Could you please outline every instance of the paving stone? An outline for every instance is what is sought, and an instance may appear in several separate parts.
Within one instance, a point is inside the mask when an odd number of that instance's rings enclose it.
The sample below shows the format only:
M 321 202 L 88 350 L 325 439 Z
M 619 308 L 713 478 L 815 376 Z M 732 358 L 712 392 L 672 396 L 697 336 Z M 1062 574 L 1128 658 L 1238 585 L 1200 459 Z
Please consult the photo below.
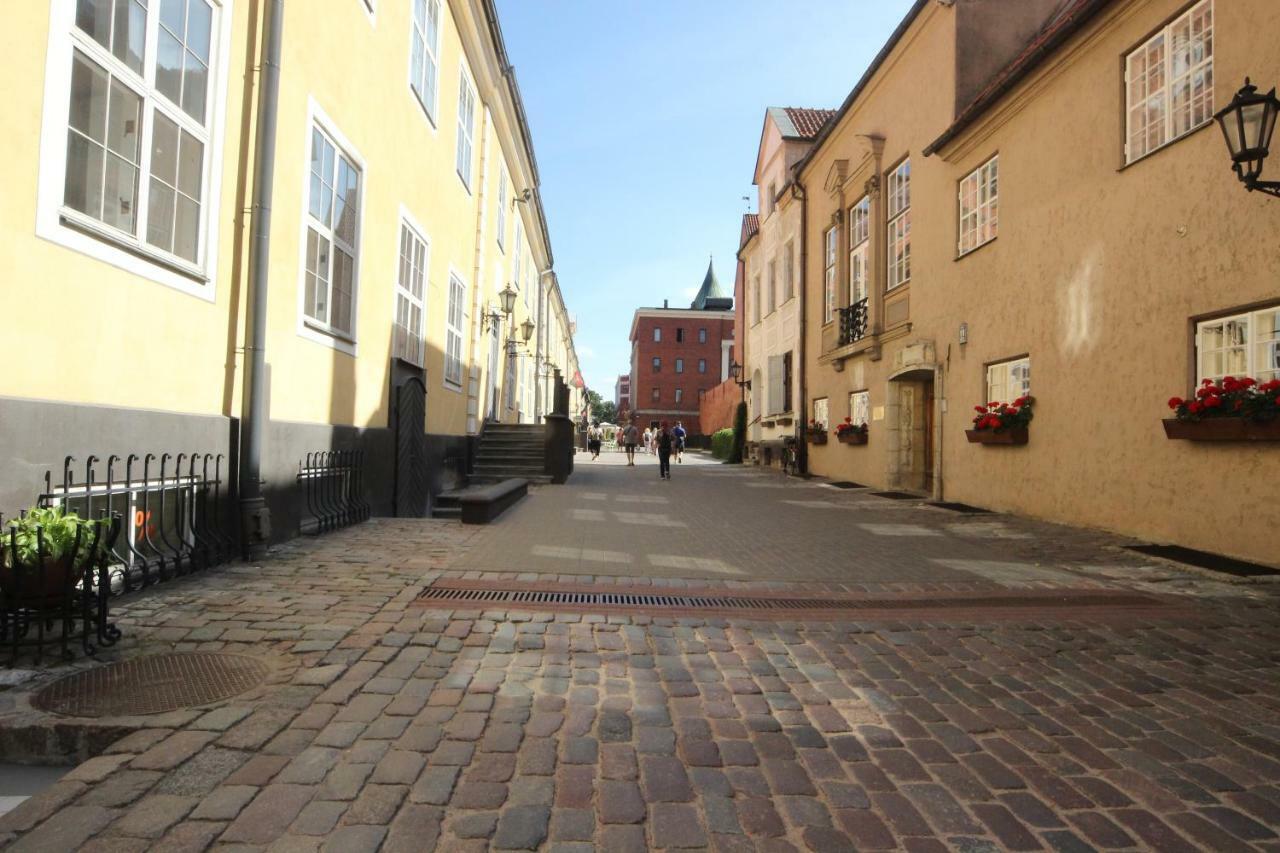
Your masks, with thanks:
M 16 853 L 50 853 L 54 851 L 72 851 L 81 849 L 87 840 L 114 820 L 117 812 L 97 806 L 71 806 L 59 811 L 56 819 L 46 821 L 5 849 Z
M 388 831 L 386 826 L 342 826 L 329 835 L 322 849 L 327 853 L 374 853 L 378 851 Z
M 598 839 L 598 848 L 609 853 L 644 853 L 649 849 L 643 828 L 636 826 L 606 826 L 601 828 Z
M 245 785 L 225 785 L 217 788 L 202 800 L 191 813 L 191 818 L 195 820 L 204 820 L 217 821 L 234 819 L 245 806 L 251 801 L 258 791 L 257 787 Z
M 693 794 L 684 765 L 676 757 L 658 756 L 643 756 L 640 761 L 641 776 L 645 793 L 645 797 L 648 802 L 687 802 L 693 799 Z
M 363 788 L 359 795 L 346 812 L 343 822 L 348 825 L 365 824 L 385 825 L 389 823 L 398 810 L 408 791 L 407 786 L 397 785 L 369 784 Z
M 216 733 L 195 731 L 183 731 L 174 733 L 133 760 L 129 766 L 141 770 L 169 770 L 188 760 L 211 742 L 217 737 Z
M 705 847 L 708 841 L 705 831 L 698 819 L 698 810 L 691 805 L 668 803 L 659 803 L 652 806 L 649 825 L 654 847 L 661 849 L 678 848 L 694 848 Z
M 312 836 L 329 836 L 348 807 L 348 803 L 335 801 L 313 801 L 306 805 L 290 828 L 291 833 Z
M 388 833 L 381 853 L 417 853 L 435 848 L 440 835 L 443 811 L 435 807 L 410 803 L 403 806 L 389 826 Z
M 632 782 L 605 780 L 600 785 L 597 807 L 602 822 L 606 824 L 631 824 L 643 821 L 646 815 L 645 802 L 638 785 Z
M 499 818 L 496 831 L 493 837 L 493 846 L 498 849 L 537 849 L 547 837 L 548 825 L 551 809 L 545 806 L 513 806 L 503 810 Z
M 221 837 L 222 842 L 241 842 L 249 844 L 265 844 L 275 839 L 298 815 L 314 794 L 313 786 L 277 784 L 265 787 L 228 827 Z
M 452 795 L 453 789 L 461 769 L 454 766 L 428 766 L 410 789 L 409 798 L 412 802 L 436 805 L 443 805 L 448 802 Z

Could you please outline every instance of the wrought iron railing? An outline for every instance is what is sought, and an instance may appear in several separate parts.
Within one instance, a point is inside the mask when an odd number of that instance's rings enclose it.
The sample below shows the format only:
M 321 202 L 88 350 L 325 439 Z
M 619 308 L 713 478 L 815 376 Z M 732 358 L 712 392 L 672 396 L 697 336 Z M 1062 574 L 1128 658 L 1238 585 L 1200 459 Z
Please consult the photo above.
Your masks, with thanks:
M 865 336 L 868 328 L 868 299 L 864 297 L 848 306 L 839 309 L 839 336 L 838 345 L 842 346 L 854 343 Z
M 301 527 L 304 533 L 317 534 L 367 520 L 371 514 L 371 506 L 364 497 L 363 480 L 364 451 L 321 451 L 307 454 L 299 467 L 298 481 L 304 486 L 307 508 L 310 518 L 303 520 Z
M 90 455 L 80 469 L 74 457 L 66 456 L 60 481 L 55 481 L 51 470 L 46 472 L 44 493 L 38 499 L 40 506 L 61 506 L 85 518 L 118 515 L 122 520 L 120 533 L 111 544 L 103 575 L 104 594 L 123 593 L 227 561 L 239 551 L 226 501 L 230 498 L 221 478 L 224 458 L 222 454 L 147 454 L 109 455 L 102 469 L 100 458 Z

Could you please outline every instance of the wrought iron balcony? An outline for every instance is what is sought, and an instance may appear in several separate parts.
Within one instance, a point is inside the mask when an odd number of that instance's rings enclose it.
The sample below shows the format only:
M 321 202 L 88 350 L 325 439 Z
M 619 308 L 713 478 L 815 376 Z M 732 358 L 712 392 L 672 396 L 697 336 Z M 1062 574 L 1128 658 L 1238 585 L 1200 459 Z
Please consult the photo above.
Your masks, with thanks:
M 868 326 L 868 299 L 864 297 L 848 306 L 839 309 L 839 333 L 838 346 L 843 346 L 857 342 L 865 336 Z

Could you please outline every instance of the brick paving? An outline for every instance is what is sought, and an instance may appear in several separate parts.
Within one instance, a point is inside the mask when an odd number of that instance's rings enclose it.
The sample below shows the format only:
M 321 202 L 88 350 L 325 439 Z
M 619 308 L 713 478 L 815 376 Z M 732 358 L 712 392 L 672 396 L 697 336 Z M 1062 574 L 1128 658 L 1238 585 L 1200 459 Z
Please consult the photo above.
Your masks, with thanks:
M 1109 537 L 1002 516 L 966 516 L 690 461 L 661 485 L 650 470 L 581 465 L 569 486 L 542 488 L 495 526 L 468 529 L 453 522 L 383 520 L 283 548 L 261 566 L 229 566 L 134 596 L 118 608 L 127 640 L 103 659 L 167 650 L 225 650 L 260 656 L 273 667 L 265 685 L 217 706 L 103 722 L 132 731 L 0 820 L 0 843 L 13 850 L 648 850 L 1280 850 L 1280 624 L 1273 587 L 1210 582 L 1115 550 Z M 987 617 L 830 621 L 433 609 L 414 599 L 434 579 L 587 580 L 594 582 L 817 592 L 1060 589 L 1159 590 L 1194 604 L 1194 617 L 1092 620 L 1072 610 L 1029 620 Z M 48 725 L 22 689 L 0 693 L 0 728 Z M 624 500 L 639 495 L 677 498 L 680 511 Z M 573 523 L 571 513 L 583 508 L 605 511 L 605 522 Z

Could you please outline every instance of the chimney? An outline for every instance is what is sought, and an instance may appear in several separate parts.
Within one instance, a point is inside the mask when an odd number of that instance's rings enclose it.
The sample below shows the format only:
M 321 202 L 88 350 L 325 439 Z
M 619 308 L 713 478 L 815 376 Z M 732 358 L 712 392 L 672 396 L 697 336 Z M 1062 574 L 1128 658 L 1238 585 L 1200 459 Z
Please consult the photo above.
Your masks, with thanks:
M 668 301 L 669 300 L 665 299 L 664 300 L 663 308 L 666 309 L 668 308 Z

